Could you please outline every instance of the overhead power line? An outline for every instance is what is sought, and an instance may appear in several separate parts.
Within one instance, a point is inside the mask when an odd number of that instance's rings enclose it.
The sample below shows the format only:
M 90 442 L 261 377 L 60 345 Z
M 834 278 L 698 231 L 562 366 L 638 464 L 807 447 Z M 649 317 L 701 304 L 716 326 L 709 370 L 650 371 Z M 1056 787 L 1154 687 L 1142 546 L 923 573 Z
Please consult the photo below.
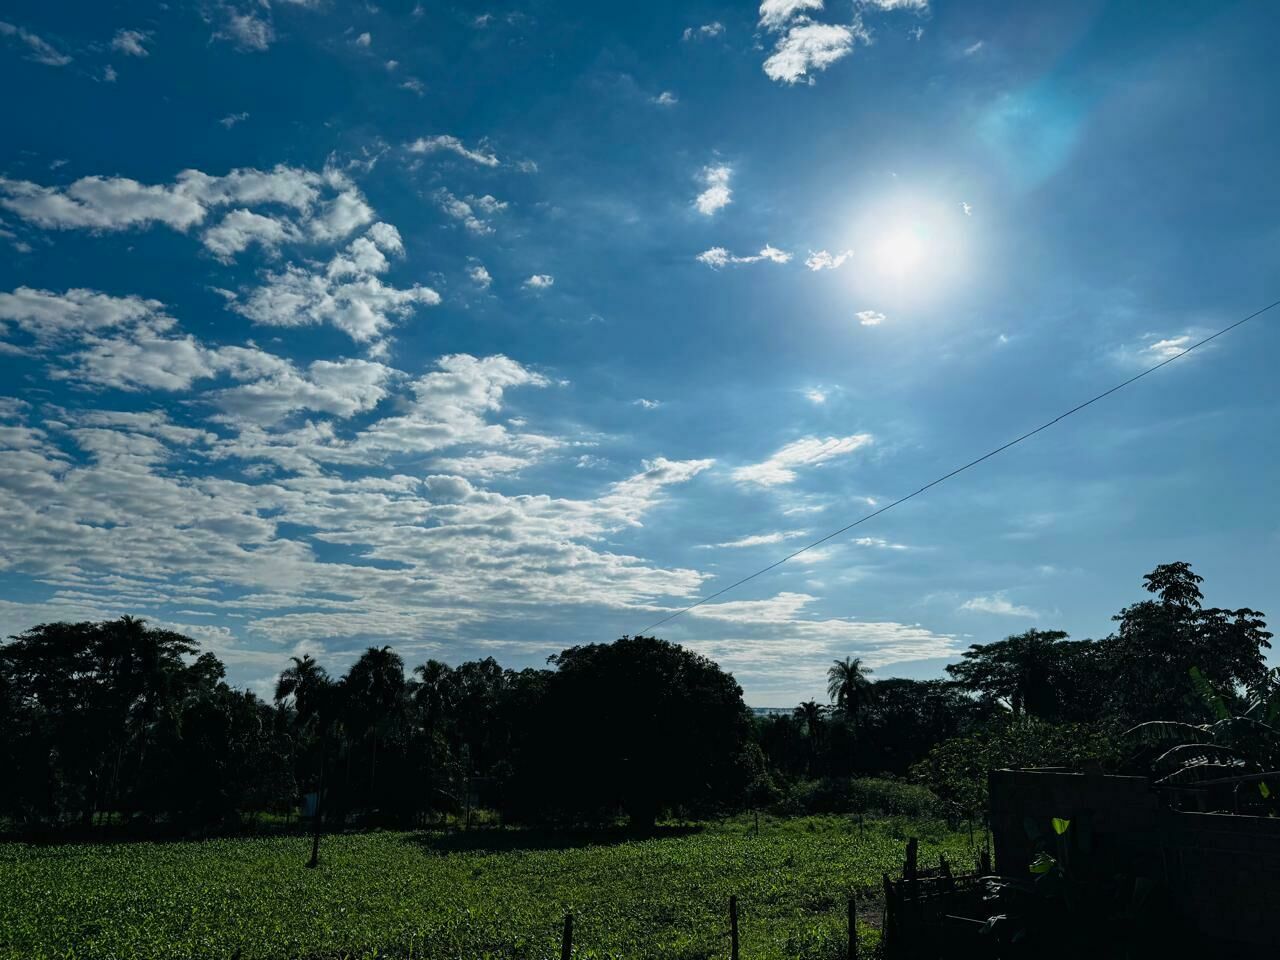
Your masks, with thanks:
M 1277 300 L 1189 346 L 1181 351 L 1075 406 L 1048 421 L 931 481 L 909 493 L 806 545 L 770 564 L 672 613 L 643 629 L 641 633 L 646 633 L 704 604 L 709 602 L 874 518 L 1030 438 L 1078 412 L 1111 395 L 1259 316 L 1280 305 Z

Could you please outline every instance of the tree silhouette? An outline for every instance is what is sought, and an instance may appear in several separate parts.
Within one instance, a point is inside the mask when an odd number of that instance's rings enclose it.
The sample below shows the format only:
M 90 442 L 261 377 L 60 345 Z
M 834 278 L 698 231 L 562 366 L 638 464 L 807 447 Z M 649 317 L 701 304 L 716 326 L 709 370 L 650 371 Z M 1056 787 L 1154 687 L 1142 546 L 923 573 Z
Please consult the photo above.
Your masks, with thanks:
M 801 726 L 805 733 L 805 774 L 813 776 L 814 763 L 821 750 L 823 729 L 828 707 L 812 700 L 800 702 L 793 711 L 793 717 Z
M 710 809 L 716 804 L 729 805 L 747 789 L 740 761 L 750 730 L 750 718 L 737 683 L 715 663 L 675 644 L 654 637 L 624 637 L 613 643 L 571 647 L 549 660 L 557 669 L 548 679 L 533 762 L 536 770 L 527 781 L 563 811 L 598 816 L 622 807 L 635 827 L 651 826 L 662 809 L 678 805 L 693 809 Z
M 1141 601 L 1126 608 L 1113 618 L 1119 625 L 1117 631 L 1101 643 L 1112 703 L 1110 710 L 1128 724 L 1148 720 L 1183 720 L 1196 716 L 1198 695 L 1191 681 L 1193 666 L 1217 689 L 1255 688 L 1264 682 L 1267 669 L 1263 650 L 1270 648 L 1270 636 L 1260 612 L 1247 608 L 1234 609 L 1202 608 L 1201 578 L 1184 562 L 1160 565 L 1144 577 L 1145 589 L 1160 599 Z
M 308 654 L 300 658 L 296 656 L 291 657 L 292 665 L 284 670 L 278 677 L 274 693 L 275 703 L 282 704 L 291 697 L 299 726 L 308 727 L 320 721 L 322 711 L 329 708 L 333 685 L 326 670 Z
M 861 658 L 844 657 L 844 660 L 836 660 L 827 672 L 829 697 L 837 710 L 855 721 L 871 690 L 873 685 L 866 677 L 874 671 L 862 664 Z
M 810 700 L 783 714 L 751 717 L 735 680 L 707 658 L 653 637 L 571 647 L 549 660 L 550 669 L 506 669 L 491 657 L 451 665 L 428 659 L 406 680 L 403 661 L 390 646 L 368 647 L 338 681 L 312 656 L 291 657 L 275 682 L 274 706 L 227 684 L 221 662 L 190 639 L 130 616 L 102 622 L 40 624 L 0 645 L 0 818 L 24 826 L 92 828 L 99 812 L 130 829 L 238 824 L 247 813 L 292 810 L 300 784 L 323 793 L 326 823 L 353 813 L 387 823 L 422 825 L 425 814 L 459 811 L 469 797 L 516 820 L 611 820 L 620 812 L 647 826 L 665 809 L 688 815 L 714 814 L 780 794 L 789 807 L 833 809 L 850 795 L 846 776 L 906 772 L 913 770 L 959 809 L 981 796 L 984 765 L 1107 760 L 1122 730 L 1150 720 L 1202 724 L 1206 689 L 1232 713 L 1204 750 L 1190 741 L 1173 759 L 1241 752 L 1251 744 L 1228 742 L 1218 733 L 1260 728 L 1236 720 L 1280 703 L 1280 674 L 1267 672 L 1264 657 L 1271 635 L 1257 610 L 1205 607 L 1201 579 L 1185 562 L 1160 565 L 1143 579 L 1148 597 L 1121 610 L 1111 637 L 1073 642 L 1062 631 L 1033 630 L 970 648 L 948 671 L 954 680 L 871 680 L 861 660 L 847 656 L 826 670 L 832 707 Z
M 822 725 L 826 715 L 827 707 L 812 700 L 802 702 L 793 710 L 793 715 L 802 725 L 807 735 L 816 742 L 821 732 Z
M 962 654 L 962 663 L 946 666 L 946 671 L 967 689 L 1001 700 L 1008 705 L 1014 718 L 1020 718 L 1025 712 L 1045 718 L 1052 713 L 1055 700 L 1054 682 L 1061 641 L 1067 640 L 1068 634 L 1059 630 L 1029 630 L 986 645 L 975 644 Z
M 378 743 L 380 734 L 385 736 L 400 717 L 405 688 L 404 665 L 401 656 L 388 646 L 367 648 L 343 679 L 342 690 L 352 728 L 371 742 L 369 796 L 372 802 L 376 791 Z

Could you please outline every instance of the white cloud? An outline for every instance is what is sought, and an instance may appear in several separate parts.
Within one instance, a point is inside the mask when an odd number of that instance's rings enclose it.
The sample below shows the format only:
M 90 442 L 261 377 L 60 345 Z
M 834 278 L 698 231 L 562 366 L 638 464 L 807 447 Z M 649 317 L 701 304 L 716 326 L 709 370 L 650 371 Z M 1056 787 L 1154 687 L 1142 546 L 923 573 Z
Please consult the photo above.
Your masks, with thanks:
M 732 262 L 740 262 L 730 254 L 726 248 L 720 247 L 713 247 L 697 255 L 696 259 L 700 262 L 717 269 L 721 268 Z
M 781 264 L 788 263 L 793 256 L 789 253 L 778 249 L 767 244 L 754 258 L 747 258 L 742 262 L 750 262 L 754 259 L 762 259 Z
M 677 96 L 671 91 L 663 91 L 655 97 L 651 98 L 652 102 L 660 106 L 669 107 L 676 105 L 679 101 Z
M 151 53 L 144 45 L 150 41 L 151 33 L 132 29 L 118 29 L 111 42 L 111 48 L 129 56 L 140 57 L 147 57 Z
M 500 213 L 506 210 L 509 205 L 507 202 L 498 200 L 491 195 L 486 194 L 478 197 L 473 195 L 468 195 L 467 200 L 474 207 L 487 215 L 492 215 Z
M 159 222 L 184 231 L 203 220 L 206 210 L 202 204 L 179 189 L 163 186 L 146 186 L 130 179 L 91 176 L 79 179 L 63 189 L 43 187 L 30 182 L 0 178 L 0 205 L 39 226 L 54 229 L 86 228 L 96 230 L 119 230 Z
M 828 395 L 822 390 L 818 388 L 812 388 L 805 391 L 805 398 L 816 405 L 820 405 L 825 404 Z
M 358 342 L 368 342 L 381 337 L 397 318 L 407 317 L 418 305 L 432 306 L 440 303 L 440 296 L 434 290 L 416 283 L 408 288 L 396 288 L 385 284 L 377 277 L 390 268 L 386 254 L 400 255 L 403 249 L 398 232 L 388 224 L 379 223 L 370 228 L 366 235 L 351 242 L 344 252 L 335 255 L 322 270 L 289 264 L 280 272 L 269 274 L 264 285 L 252 291 L 248 297 L 232 304 L 232 309 L 258 323 L 279 326 L 329 324 L 345 332 Z
M 979 40 L 964 49 L 963 54 L 966 56 L 973 56 L 980 52 L 985 47 L 985 41 Z
M 806 267 L 815 272 L 825 269 L 834 270 L 843 265 L 852 255 L 852 250 L 847 250 L 834 255 L 825 250 L 815 252 L 811 251 L 805 262 Z
M 357 190 L 352 187 L 342 190 L 331 199 L 321 204 L 314 217 L 309 220 L 307 227 L 311 235 L 318 240 L 329 241 L 343 238 L 355 230 L 368 224 L 374 219 L 374 212 Z
M 39 449 L 22 462 L 6 459 L 52 499 L 46 511 L 10 513 L 14 483 L 0 489 L 0 500 L 16 522 L 8 532 L 16 564 L 63 585 L 62 600 L 113 596 L 137 607 L 167 601 L 254 613 L 253 631 L 268 639 L 413 632 L 412 625 L 467 622 L 486 603 L 534 609 L 548 602 L 631 604 L 663 595 L 688 596 L 703 579 L 693 571 L 656 569 L 633 557 L 603 551 L 590 544 L 603 533 L 637 523 L 670 485 L 686 482 L 709 465 L 707 461 L 647 461 L 643 472 L 611 486 L 595 500 L 569 501 L 538 497 L 506 497 L 480 489 L 461 477 L 431 476 L 424 485 L 410 477 L 352 480 L 318 476 L 255 484 L 195 480 L 168 471 L 166 444 L 121 428 L 77 428 L 72 435 L 95 461 L 81 468 L 48 459 L 53 450 Z M 313 528 L 318 541 L 363 548 L 369 561 L 390 561 L 395 569 L 362 564 L 318 562 L 303 541 L 276 537 L 281 521 Z M 42 550 L 36 540 L 52 532 L 54 523 L 62 525 L 58 551 Z M 93 532 L 107 520 L 114 526 L 109 541 Z M 237 596 L 221 593 L 223 584 L 249 586 Z M 112 570 L 111 577 L 81 575 L 83 569 Z
M 877 667 L 898 662 L 952 656 L 957 650 L 954 636 L 936 632 L 922 625 L 806 615 L 818 598 L 805 593 L 783 592 L 766 599 L 704 604 L 689 612 L 699 620 L 698 640 L 686 641 L 686 645 L 716 660 L 744 686 L 749 702 L 760 705 L 779 705 L 826 694 L 818 688 L 829 662 L 847 655 L 859 656 L 868 666 Z
M 190 337 L 166 337 L 153 328 L 144 325 L 118 336 L 85 337 L 86 347 L 68 357 L 76 364 L 71 370 L 53 372 L 54 379 L 69 379 L 80 383 L 126 391 L 151 390 L 177 391 L 189 389 L 194 381 L 216 375 L 215 355 Z
M 795 84 L 802 81 L 813 82 L 812 73 L 824 70 L 853 52 L 855 39 L 864 35 L 857 24 L 853 28 L 843 25 L 803 22 L 791 27 L 776 45 L 774 51 L 764 62 L 763 69 L 769 78 L 782 83 Z
M 929 0 L 860 0 L 865 7 L 882 11 L 889 11 L 904 10 L 919 13 L 926 13 L 929 8 Z
M 545 289 L 551 287 L 555 281 L 553 276 L 546 274 L 533 274 L 523 282 L 523 286 L 535 289 Z
M 229 6 L 224 6 L 224 26 L 213 34 L 213 38 L 231 41 L 239 51 L 260 52 L 267 50 L 275 39 L 275 29 L 269 19 L 260 16 L 253 10 L 240 11 Z
M 851 543 L 857 546 L 880 549 L 901 550 L 905 550 L 910 549 L 906 545 L 892 542 L 884 538 L 874 537 L 859 537 L 852 540 Z
M 467 148 L 459 138 L 451 135 L 435 135 L 428 137 L 421 137 L 405 146 L 409 152 L 419 154 L 429 154 L 441 152 L 450 152 L 483 166 L 495 167 L 500 164 L 498 157 L 482 146 L 476 149 Z
M 487 289 L 492 284 L 492 278 L 486 267 L 482 264 L 477 263 L 468 267 L 467 271 L 468 275 L 474 283 L 483 289 Z
M 688 27 L 683 31 L 682 38 L 685 42 L 714 38 L 723 35 L 725 31 L 724 25 L 718 21 L 713 22 L 696 27 Z
M 988 596 L 977 596 L 970 599 L 961 604 L 960 609 L 966 611 L 979 612 L 997 615 L 1030 618 L 1040 617 L 1038 612 L 1026 606 L 1013 604 L 1001 593 Z
M 270 377 L 216 392 L 211 398 L 215 405 L 228 414 L 261 423 L 274 423 L 296 410 L 312 410 L 346 418 L 372 409 L 387 396 L 387 384 L 393 370 L 379 363 L 356 359 L 337 361 L 320 360 L 312 363 L 304 375 L 290 366 Z
M 718 270 L 729 264 L 752 263 L 767 260 L 775 263 L 784 264 L 790 261 L 792 254 L 766 244 L 757 255 L 743 256 L 734 256 L 724 247 L 712 247 L 696 256 L 696 260 Z
M 164 305 L 158 301 L 134 296 L 117 297 L 82 288 L 71 289 L 62 294 L 23 286 L 10 293 L 0 292 L 0 323 L 12 322 L 39 341 L 47 341 L 106 328 L 119 327 L 145 320 L 158 329 L 165 329 L 173 325 L 173 320 L 163 314 Z
M 409 77 L 400 84 L 401 88 L 409 91 L 420 97 L 424 95 L 426 87 L 422 81 L 413 77 Z
M 183 233 L 204 222 L 212 209 L 227 206 L 276 206 L 290 209 L 295 228 L 318 240 L 335 240 L 372 221 L 373 212 L 358 189 L 345 174 L 333 169 L 317 172 L 280 165 L 268 171 L 240 167 L 218 177 L 196 170 L 183 170 L 172 184 L 147 185 L 128 178 L 91 176 L 81 178 L 63 187 L 46 187 L 31 182 L 0 178 L 0 206 L 46 229 L 85 229 L 102 232 L 148 227 L 159 222 Z
M 478 235 L 486 235 L 493 232 L 492 226 L 486 221 L 476 216 L 475 211 L 470 203 L 456 196 L 445 188 L 440 188 L 433 195 L 440 210 L 450 217 L 462 223 L 467 230 Z
M 732 194 L 729 184 L 732 174 L 732 168 L 724 164 L 703 167 L 700 178 L 705 188 L 695 199 L 694 204 L 697 210 L 704 215 L 710 216 L 730 203 Z
M 188 335 L 175 335 L 176 321 L 166 314 L 163 304 L 135 296 L 117 297 L 80 288 L 59 293 L 22 287 L 11 293 L 0 293 L 0 328 L 10 322 L 32 335 L 39 351 L 47 353 L 53 367 L 50 377 L 127 391 L 150 390 L 189 390 L 195 381 L 227 375 L 242 384 L 205 395 L 218 409 L 270 423 L 299 408 L 347 416 L 372 408 L 385 394 L 385 385 L 393 373 L 387 366 L 362 360 L 316 361 L 303 373 L 289 361 L 251 346 L 210 347 Z
M 962 200 L 961 205 L 962 209 L 965 216 L 971 216 L 973 208 L 968 202 L 963 202 Z
M 103 68 L 102 82 L 109 83 L 115 83 L 118 78 L 118 74 L 112 65 L 108 64 Z
M 218 120 L 219 124 L 223 125 L 225 129 L 230 129 L 237 124 L 242 122 L 250 117 L 248 112 L 237 113 L 229 114 Z
M 864 310 L 856 312 L 855 316 L 862 326 L 874 326 L 882 324 L 887 318 L 884 314 L 873 310 Z
M 661 405 L 662 402 L 643 398 L 639 398 L 633 401 L 632 400 L 632 405 L 639 406 L 647 410 L 656 409 Z
M 1183 353 L 1193 342 L 1192 335 L 1185 334 L 1180 336 L 1160 339 L 1144 347 L 1143 351 L 1149 358 L 1162 361 L 1170 359 Z
M 652 458 L 636 473 L 576 500 L 530 491 L 507 494 L 485 488 L 485 477 L 511 474 L 571 442 L 538 434 L 506 408 L 505 395 L 518 386 L 551 387 L 548 378 L 504 357 L 449 356 L 417 379 L 370 361 L 324 361 L 304 367 L 249 347 L 206 346 L 188 337 L 169 336 L 167 350 L 186 350 L 189 364 L 231 379 L 172 407 L 181 424 L 160 413 L 64 410 L 0 400 L 0 513 L 6 517 L 5 561 L 12 574 L 38 579 L 48 598 L 28 604 L 0 601 L 0 632 L 13 632 L 40 620 L 110 616 L 127 610 L 194 631 L 228 662 L 269 672 L 290 649 L 322 650 L 327 640 L 454 634 L 506 617 L 553 622 L 569 606 L 596 615 L 695 597 L 706 577 L 696 570 L 658 566 L 618 548 L 618 532 L 640 525 L 673 490 L 710 468 L 713 461 Z M 124 341 L 163 312 L 154 301 L 116 303 L 59 295 L 66 303 L 41 308 L 77 315 L 68 322 L 78 337 L 110 334 Z M 346 418 L 385 406 L 395 410 L 364 426 Z M 32 316 L 29 304 L 4 301 L 10 315 Z M 213 613 L 234 626 L 190 624 Z M 297 410 L 313 410 L 321 418 L 283 420 Z M 107 313 L 90 322 L 78 315 L 91 310 Z M 210 408 L 212 430 L 196 422 Z M 343 255 L 355 263 L 365 255 L 351 249 Z
M 872 443 L 874 438 L 866 432 L 845 437 L 806 437 L 783 446 L 765 461 L 737 468 L 731 473 L 735 482 L 769 487 L 788 484 L 797 479 L 796 468 L 815 466 L 852 453 Z
M 27 49 L 26 59 L 48 66 L 64 66 L 72 62 L 72 57 L 62 53 L 46 41 L 23 28 L 4 21 L 0 21 L 0 36 L 11 37 L 25 45 Z
M 734 540 L 706 546 L 709 548 L 727 548 L 734 549 L 773 545 L 804 536 L 807 531 L 799 530 L 792 530 L 747 536 Z
M 363 32 L 356 37 L 354 41 L 355 45 L 365 48 L 370 47 L 372 40 L 370 32 Z
M 242 208 L 229 212 L 219 224 L 203 233 L 202 244 L 221 261 L 229 262 L 239 253 L 255 242 L 272 252 L 276 252 L 282 243 L 299 239 L 299 231 L 290 221 L 261 215 Z
M 1144 367 L 1170 360 L 1183 354 L 1190 347 L 1204 337 L 1205 331 L 1190 327 L 1183 333 L 1175 335 L 1167 335 L 1152 333 L 1143 334 L 1136 343 L 1119 346 L 1112 353 L 1113 358 L 1118 362 L 1127 366 Z
M 808 11 L 823 9 L 823 0 L 763 0 L 759 8 L 759 27 L 773 31 L 779 31 L 794 19 Z

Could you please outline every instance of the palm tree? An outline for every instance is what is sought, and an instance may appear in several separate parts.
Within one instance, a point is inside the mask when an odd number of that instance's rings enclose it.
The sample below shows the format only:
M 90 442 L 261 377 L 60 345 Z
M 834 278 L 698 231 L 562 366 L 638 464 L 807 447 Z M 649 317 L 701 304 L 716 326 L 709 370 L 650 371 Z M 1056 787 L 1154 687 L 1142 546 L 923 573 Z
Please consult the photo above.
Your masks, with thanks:
M 800 703 L 793 711 L 793 716 L 803 727 L 810 738 L 815 740 L 818 736 L 827 710 L 826 706 L 811 700 Z
M 326 758 L 328 753 L 328 738 L 332 731 L 335 719 L 332 715 L 335 687 L 326 670 L 309 655 L 291 657 L 292 665 L 284 670 L 278 677 L 274 693 L 274 701 L 279 707 L 292 696 L 296 724 L 299 736 L 294 742 L 294 750 L 305 733 L 313 730 L 316 734 L 315 744 L 319 754 L 315 788 L 317 801 L 312 814 L 316 831 L 313 840 L 312 867 L 318 862 L 318 849 L 321 814 L 320 806 L 324 788 Z
M 126 728 L 136 740 L 138 771 L 143 768 L 151 735 L 164 718 L 174 723 L 181 691 L 181 679 L 184 673 L 183 656 L 194 654 L 199 647 L 190 639 L 174 632 L 148 628 L 146 619 L 124 615 L 119 620 L 105 623 L 104 650 L 110 662 L 115 687 L 121 699 L 120 705 L 125 714 Z
M 430 659 L 414 668 L 413 672 L 419 679 L 413 684 L 412 695 L 420 713 L 424 729 L 429 733 L 434 732 L 437 723 L 445 713 L 448 706 L 454 671 L 446 664 L 438 660 Z
M 801 702 L 793 711 L 793 716 L 806 732 L 806 775 L 811 776 L 813 772 L 813 760 L 817 752 L 827 707 L 812 700 Z
M 353 665 L 343 682 L 343 691 L 355 725 L 372 739 L 370 794 L 372 799 L 376 778 L 377 750 L 379 729 L 384 728 L 397 718 L 402 707 L 405 684 L 403 659 L 387 644 L 381 648 L 369 647 Z
M 292 665 L 281 672 L 275 687 L 274 699 L 277 705 L 292 696 L 299 726 L 306 727 L 320 715 L 332 683 L 326 670 L 309 655 L 291 657 Z
M 861 658 L 846 657 L 842 660 L 836 660 L 828 670 L 828 692 L 836 710 L 855 720 L 860 710 L 870 698 L 872 684 L 866 677 L 874 671 L 862 664 Z

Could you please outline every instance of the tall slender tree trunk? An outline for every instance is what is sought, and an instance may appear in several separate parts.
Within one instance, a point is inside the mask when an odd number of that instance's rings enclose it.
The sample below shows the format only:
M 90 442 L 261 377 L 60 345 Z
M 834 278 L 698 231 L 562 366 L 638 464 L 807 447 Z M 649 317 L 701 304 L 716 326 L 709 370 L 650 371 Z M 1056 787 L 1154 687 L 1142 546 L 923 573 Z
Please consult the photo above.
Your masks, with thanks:
M 322 823 L 323 798 L 324 794 L 325 750 L 322 742 L 321 751 L 321 759 L 319 780 L 317 790 L 315 810 L 313 812 L 313 832 L 311 858 L 307 865 L 310 868 L 316 868 L 319 863 L 319 848 Z

